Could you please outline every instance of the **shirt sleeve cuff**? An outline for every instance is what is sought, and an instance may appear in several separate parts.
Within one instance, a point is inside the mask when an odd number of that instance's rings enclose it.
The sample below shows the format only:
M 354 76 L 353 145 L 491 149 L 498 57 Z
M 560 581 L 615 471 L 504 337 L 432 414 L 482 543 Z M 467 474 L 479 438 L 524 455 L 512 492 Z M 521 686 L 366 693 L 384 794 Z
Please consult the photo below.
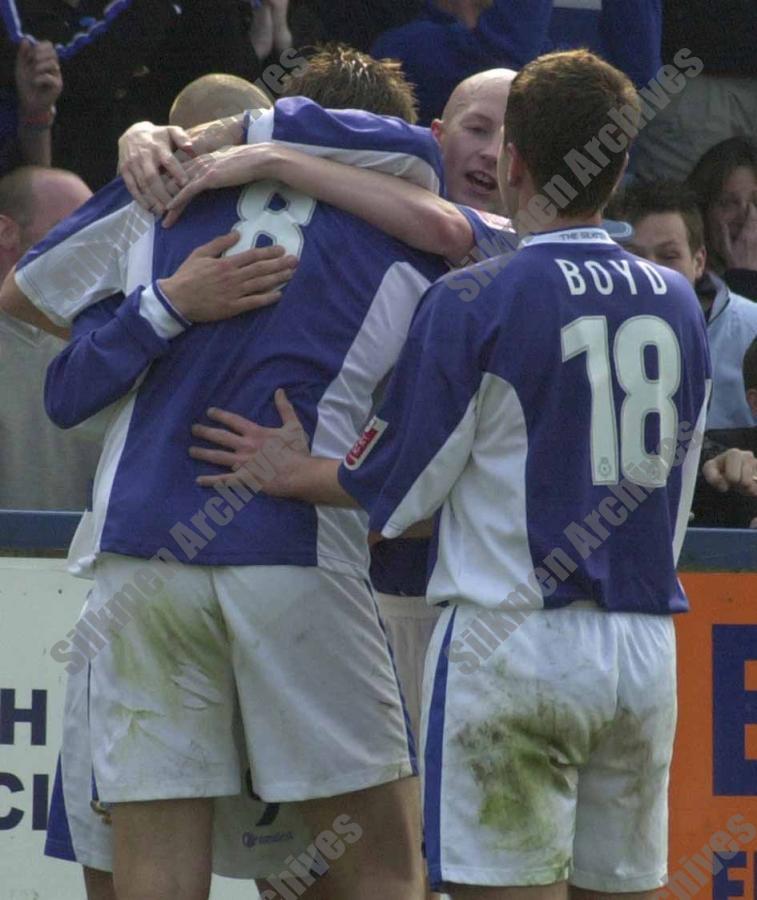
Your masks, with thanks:
M 177 336 L 187 329 L 192 323 L 182 315 L 171 303 L 155 281 L 154 283 L 143 290 L 139 302 L 139 315 L 148 321 L 159 336 L 165 339 L 169 339 Z
M 274 109 L 262 110 L 258 109 L 248 110 L 245 116 L 244 125 L 244 134 L 245 142 L 249 144 L 268 142 L 272 141 L 274 121 Z

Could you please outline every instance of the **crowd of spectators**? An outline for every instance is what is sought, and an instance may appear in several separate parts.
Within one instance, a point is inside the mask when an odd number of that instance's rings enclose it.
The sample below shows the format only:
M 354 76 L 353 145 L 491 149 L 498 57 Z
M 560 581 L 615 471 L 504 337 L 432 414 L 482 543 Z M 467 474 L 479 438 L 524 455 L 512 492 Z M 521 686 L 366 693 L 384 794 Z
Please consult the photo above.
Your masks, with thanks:
M 28 245 L 29 223 L 45 204 L 62 215 L 71 211 L 58 196 L 66 170 L 77 174 L 83 189 L 98 190 L 116 174 L 118 136 L 136 120 L 168 121 L 172 102 L 187 84 L 211 72 L 238 79 L 241 93 L 253 81 L 275 99 L 275 78 L 266 80 L 266 72 L 280 71 L 286 52 L 305 55 L 319 42 L 340 40 L 379 57 L 398 58 L 417 93 L 419 124 L 439 123 L 452 90 L 467 76 L 492 68 L 517 69 L 544 51 L 587 45 L 627 73 L 652 109 L 634 147 L 625 192 L 616 202 L 617 212 L 637 227 L 635 251 L 682 271 L 696 287 L 708 325 L 717 375 L 711 419 L 712 445 L 754 450 L 756 429 L 754 341 L 757 333 L 757 73 L 752 37 L 757 33 L 757 5 L 739 0 L 722 0 L 715 18 L 707 0 L 410 0 L 402 4 L 383 0 L 0 0 L 0 239 L 4 273 Z M 5 372 L 15 356 L 3 348 L 5 378 L 24 383 L 23 402 L 38 403 L 39 415 L 13 420 L 22 394 L 0 405 L 0 508 L 24 505 L 24 498 L 10 488 L 25 457 L 33 464 L 20 435 L 48 428 L 35 388 L 30 366 L 43 368 L 56 346 L 26 330 L 22 336 L 30 350 L 16 374 Z M 84 487 L 96 456 L 67 443 L 80 438 L 46 436 L 60 459 L 81 458 L 78 471 L 87 473 L 66 493 L 50 487 L 48 498 L 29 494 L 25 505 L 36 508 L 84 505 Z M 757 508 L 745 500 L 735 515 L 712 513 L 713 497 L 698 505 L 695 524 L 747 524 L 757 520 Z M 20 336 L 4 315 L 0 319 L 0 343 Z M 7 175 L 22 166 L 54 167 L 46 181 L 40 169 Z M 683 52 L 693 64 L 683 81 L 679 70 Z

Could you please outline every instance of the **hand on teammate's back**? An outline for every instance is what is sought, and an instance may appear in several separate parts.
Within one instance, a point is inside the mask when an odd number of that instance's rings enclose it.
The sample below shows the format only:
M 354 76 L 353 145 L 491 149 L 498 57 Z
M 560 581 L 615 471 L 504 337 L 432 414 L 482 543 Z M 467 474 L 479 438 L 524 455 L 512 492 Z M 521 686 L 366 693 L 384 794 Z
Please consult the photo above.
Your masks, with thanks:
M 190 446 L 189 453 L 193 458 L 229 469 L 225 474 L 199 476 L 196 483 L 209 488 L 217 484 L 255 478 L 257 488 L 272 496 L 287 497 L 293 495 L 293 480 L 304 459 L 311 457 L 306 433 L 283 389 L 278 389 L 274 395 L 274 401 L 282 421 L 282 427 L 272 428 L 259 425 L 242 416 L 220 409 L 208 409 L 207 417 L 224 427 L 214 427 L 197 423 L 192 426 L 192 435 L 216 447 Z
M 215 238 L 194 250 L 172 276 L 158 281 L 159 287 L 177 310 L 188 320 L 194 322 L 207 322 L 225 319 L 274 303 L 280 298 L 282 289 L 292 277 L 298 262 L 296 257 L 288 255 L 283 247 L 277 245 L 251 249 L 229 256 L 220 256 L 238 242 L 239 234 L 233 231 Z

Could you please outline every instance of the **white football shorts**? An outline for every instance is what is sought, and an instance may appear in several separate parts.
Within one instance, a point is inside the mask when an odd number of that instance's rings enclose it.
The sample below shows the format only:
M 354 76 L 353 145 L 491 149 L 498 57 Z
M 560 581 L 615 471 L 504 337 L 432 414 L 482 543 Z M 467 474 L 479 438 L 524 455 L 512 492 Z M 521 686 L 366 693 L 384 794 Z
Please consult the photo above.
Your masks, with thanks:
M 667 792 L 676 716 L 675 634 L 671 617 L 606 612 L 586 603 L 559 610 L 531 610 L 514 615 L 463 604 L 444 609 L 429 647 L 424 685 L 422 734 L 425 844 L 432 884 L 503 886 L 545 885 L 567 879 L 574 886 L 600 892 L 631 892 L 657 889 L 667 882 Z
M 112 871 L 112 828 L 103 816 L 92 808 L 99 798 L 92 768 L 88 709 L 89 672 L 86 668 L 67 677 L 63 738 L 49 814 L 45 855 L 105 871 Z M 214 803 L 213 870 L 217 874 L 238 878 L 261 879 L 287 870 L 287 859 L 307 852 L 312 836 L 299 813 L 297 804 L 269 804 L 251 797 L 246 778 L 238 796 L 217 798 Z M 240 742 L 240 753 L 245 753 L 243 738 Z
M 95 563 L 96 584 L 86 608 L 102 621 L 115 609 L 115 599 L 140 586 L 142 601 L 132 604 L 127 622 L 114 629 L 91 663 L 90 718 L 94 770 L 101 799 L 109 802 L 238 795 L 243 769 L 234 734 L 235 716 L 241 715 L 254 792 L 267 803 L 312 799 L 361 790 L 416 773 L 412 741 L 390 652 L 370 586 L 358 578 L 314 568 L 286 566 L 212 567 L 152 563 L 160 578 L 145 573 L 148 561 L 103 553 Z
M 390 595 L 377 592 L 376 598 L 380 614 L 388 637 L 414 736 L 417 744 L 420 733 L 422 686 L 427 650 L 442 607 L 428 605 L 425 596 L 406 596 Z

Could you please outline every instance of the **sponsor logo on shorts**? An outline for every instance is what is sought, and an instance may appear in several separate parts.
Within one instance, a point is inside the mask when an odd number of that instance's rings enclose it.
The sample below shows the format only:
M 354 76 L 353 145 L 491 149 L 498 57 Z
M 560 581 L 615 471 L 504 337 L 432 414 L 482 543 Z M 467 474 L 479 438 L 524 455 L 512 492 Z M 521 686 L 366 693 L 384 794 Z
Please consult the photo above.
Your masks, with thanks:
M 344 463 L 345 467 L 350 470 L 354 470 L 360 467 L 386 428 L 388 423 L 375 416 L 369 423 L 360 437 L 347 454 Z
M 242 836 L 242 841 L 245 847 L 252 848 L 258 845 L 263 845 L 276 844 L 293 840 L 294 836 L 293 832 L 290 831 L 286 832 L 280 832 L 272 834 L 257 834 L 254 832 L 245 832 Z

